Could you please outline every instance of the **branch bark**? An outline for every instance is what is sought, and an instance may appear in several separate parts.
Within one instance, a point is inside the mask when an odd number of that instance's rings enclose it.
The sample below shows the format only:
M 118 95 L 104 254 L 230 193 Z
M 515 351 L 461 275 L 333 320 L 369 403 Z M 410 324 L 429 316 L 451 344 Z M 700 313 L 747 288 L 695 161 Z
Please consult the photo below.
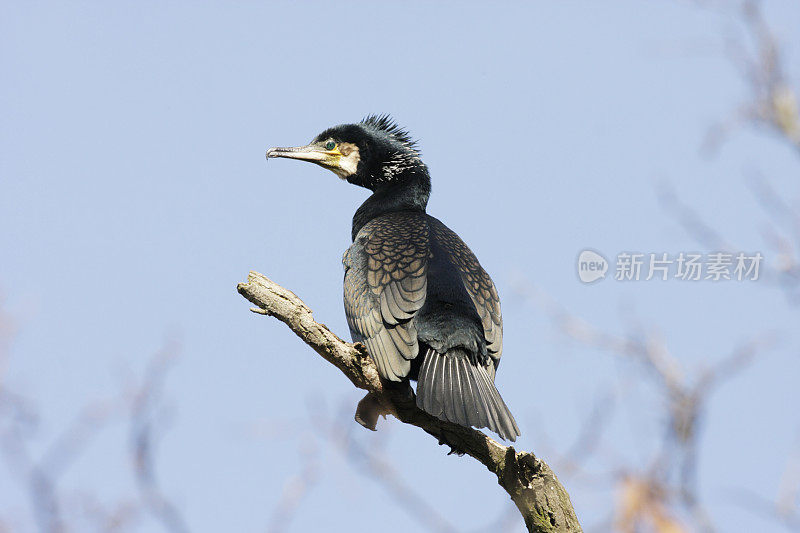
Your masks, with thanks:
M 238 285 L 238 292 L 257 307 L 251 308 L 254 313 L 274 317 L 284 323 L 299 337 L 327 361 L 335 366 L 358 388 L 365 390 L 380 403 L 383 411 L 390 413 L 403 422 L 420 428 L 437 439 L 440 444 L 446 444 L 459 454 L 465 453 L 477 460 L 498 477 L 498 482 L 506 491 L 521 513 L 529 532 L 578 532 L 582 530 L 567 492 L 548 465 L 530 452 L 518 452 L 511 446 L 504 446 L 477 430 L 442 421 L 419 409 L 408 389 L 399 389 L 384 385 L 374 364 L 363 345 L 345 342 L 326 327 L 314 320 L 312 310 L 294 293 L 256 272 L 250 272 L 247 281 Z

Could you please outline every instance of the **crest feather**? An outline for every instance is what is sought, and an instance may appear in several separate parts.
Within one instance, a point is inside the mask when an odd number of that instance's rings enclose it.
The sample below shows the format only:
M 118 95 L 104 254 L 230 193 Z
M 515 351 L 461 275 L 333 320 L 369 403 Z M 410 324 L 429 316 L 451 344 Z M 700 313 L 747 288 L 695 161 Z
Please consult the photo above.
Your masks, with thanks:
M 389 114 L 371 114 L 362 119 L 360 123 L 365 126 L 378 130 L 388 135 L 404 146 L 414 151 L 418 152 L 417 141 L 412 138 L 408 131 L 399 126 Z

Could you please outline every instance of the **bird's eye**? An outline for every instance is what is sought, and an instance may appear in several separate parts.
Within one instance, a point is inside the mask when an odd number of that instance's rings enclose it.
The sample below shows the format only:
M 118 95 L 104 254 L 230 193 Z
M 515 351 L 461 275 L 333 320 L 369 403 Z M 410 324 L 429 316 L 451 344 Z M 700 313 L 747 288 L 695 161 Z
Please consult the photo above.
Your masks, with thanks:
M 325 145 L 325 149 L 329 151 L 333 150 L 336 146 L 336 143 L 333 141 L 328 141 Z

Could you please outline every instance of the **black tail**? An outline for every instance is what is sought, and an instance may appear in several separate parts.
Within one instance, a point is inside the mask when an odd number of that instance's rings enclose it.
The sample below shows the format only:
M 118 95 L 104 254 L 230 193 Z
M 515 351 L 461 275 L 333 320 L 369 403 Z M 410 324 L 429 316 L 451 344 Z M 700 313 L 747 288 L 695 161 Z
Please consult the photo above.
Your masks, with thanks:
M 485 367 L 473 365 L 470 361 L 466 351 L 459 349 L 453 349 L 443 355 L 429 348 L 425 354 L 419 373 L 417 391 L 417 406 L 437 418 L 468 427 L 487 428 L 496 433 L 503 439 L 514 441 L 520 433 L 514 418 L 496 388 Z

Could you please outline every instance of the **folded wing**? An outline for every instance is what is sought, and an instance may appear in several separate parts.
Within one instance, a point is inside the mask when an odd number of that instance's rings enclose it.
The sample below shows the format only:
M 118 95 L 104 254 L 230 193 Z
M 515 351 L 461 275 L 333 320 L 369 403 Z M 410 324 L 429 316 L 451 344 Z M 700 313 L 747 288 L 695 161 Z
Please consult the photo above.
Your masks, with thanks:
M 408 375 L 412 360 L 418 356 L 419 348 L 414 318 L 417 311 L 424 305 L 427 291 L 427 276 L 429 257 L 429 227 L 424 215 L 403 212 L 390 214 L 372 220 L 362 228 L 345 256 L 344 302 L 347 319 L 354 340 L 363 342 L 384 378 L 397 381 Z

